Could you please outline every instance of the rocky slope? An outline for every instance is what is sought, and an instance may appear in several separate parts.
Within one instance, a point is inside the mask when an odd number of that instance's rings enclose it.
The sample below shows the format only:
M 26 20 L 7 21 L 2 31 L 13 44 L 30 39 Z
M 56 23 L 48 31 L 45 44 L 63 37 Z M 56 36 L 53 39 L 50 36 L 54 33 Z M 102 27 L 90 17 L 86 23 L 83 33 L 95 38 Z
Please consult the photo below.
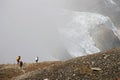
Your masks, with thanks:
M 19 75 L 24 75 L 26 73 L 37 70 L 37 69 L 41 70 L 40 69 L 42 70 L 44 68 L 54 64 L 60 63 L 60 60 L 59 62 L 57 61 L 52 62 L 48 61 L 49 62 L 43 62 L 35 64 L 37 63 L 24 63 L 23 67 L 24 68 L 20 69 L 19 65 L 15 64 L 1 64 L 0 67 L 0 80 L 9 80 L 14 77 L 21 76 Z
M 17 77 L 15 77 L 11 80 L 120 80 L 120 48 L 116 48 L 118 49 L 113 49 L 108 51 L 102 52 L 96 54 L 90 55 L 85 56 L 76 58 L 69 60 L 57 63 L 44 68 L 45 69 L 37 69 L 33 71 L 26 73 Z

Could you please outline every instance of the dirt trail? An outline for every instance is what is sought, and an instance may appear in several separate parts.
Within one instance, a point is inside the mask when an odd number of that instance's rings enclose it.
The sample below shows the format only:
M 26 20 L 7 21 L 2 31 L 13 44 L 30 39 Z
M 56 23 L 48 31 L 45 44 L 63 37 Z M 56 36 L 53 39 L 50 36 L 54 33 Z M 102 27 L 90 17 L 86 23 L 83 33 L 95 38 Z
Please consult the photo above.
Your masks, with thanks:
M 15 64 L 1 64 L 0 67 L 0 80 L 9 80 L 14 77 L 21 76 L 19 75 L 24 75 L 26 73 L 37 70 L 40 70 L 53 64 L 59 63 L 61 61 L 57 62 L 59 61 L 54 61 L 52 62 L 46 62 L 36 63 L 38 64 L 34 63 L 24 63 L 24 65 L 22 69 L 20 69 L 19 65 Z

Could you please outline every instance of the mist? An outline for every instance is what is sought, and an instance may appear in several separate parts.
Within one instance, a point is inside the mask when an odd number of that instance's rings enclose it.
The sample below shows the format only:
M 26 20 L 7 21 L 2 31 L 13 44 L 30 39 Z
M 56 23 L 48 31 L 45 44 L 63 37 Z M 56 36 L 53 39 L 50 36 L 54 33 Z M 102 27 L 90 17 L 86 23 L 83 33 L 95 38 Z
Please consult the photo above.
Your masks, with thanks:
M 61 40 L 60 40 L 58 31 L 58 27 L 65 25 L 63 24 L 65 20 L 63 16 L 62 15 L 60 5 L 61 7 L 62 3 L 58 3 L 61 1 L 56 2 L 58 1 L 40 0 L 34 0 L 36 1 L 30 0 L 7 0 L 0 0 L 0 54 L 1 58 L 0 59 L 0 63 L 16 63 L 15 59 L 17 58 L 15 57 L 20 55 L 22 58 L 23 62 L 34 62 L 34 59 L 37 55 L 40 59 L 40 61 L 57 60 L 63 60 L 67 59 L 71 57 L 67 52 L 62 44 Z
M 64 6 L 63 7 L 68 10 L 72 11 L 85 12 L 90 12 L 102 14 L 105 16 L 107 16 L 111 18 L 111 19 L 114 23 L 116 27 L 118 27 L 119 30 L 120 22 L 120 0 L 68 0 L 70 1 L 64 0 L 63 4 Z
M 118 0 L 33 0 L 5 0 L 0 0 L 0 54 L 1 58 L 0 59 L 0 63 L 16 63 L 15 59 L 17 58 L 15 57 L 21 55 L 23 62 L 34 62 L 34 59 L 37 55 L 40 59 L 40 61 L 60 60 L 65 60 L 73 57 L 70 55 L 64 45 L 64 43 L 61 39 L 58 29 L 67 25 L 71 20 L 73 16 L 73 15 L 70 14 L 75 11 L 76 12 L 86 12 L 97 13 L 101 14 L 105 16 L 108 16 L 117 28 L 118 30 L 120 27 L 120 1 Z M 119 43 L 119 42 L 118 38 L 115 43 L 115 44 Z M 100 43 L 107 42 L 105 41 L 101 41 Z M 99 38 L 96 38 L 96 42 L 97 42 Z M 98 45 L 101 49 L 102 49 L 100 45 Z M 114 39 L 112 39 L 113 41 L 114 43 Z M 109 43 L 111 40 L 110 38 Z
M 73 0 L 69 0 L 69 2 L 67 2 L 67 0 L 64 2 L 68 4 L 63 6 L 68 10 L 69 10 L 68 14 L 72 17 L 71 20 L 72 21 L 69 21 L 67 25 L 62 28 L 61 29 L 60 31 L 64 41 L 66 48 L 71 55 L 76 57 L 85 55 L 90 54 L 96 53 L 102 51 L 108 50 L 113 48 L 120 47 L 120 33 L 119 35 L 120 21 L 120 2 L 117 0 Z M 106 20 L 107 19 L 107 20 L 105 23 L 103 22 L 102 21 Z M 93 21 L 93 22 L 90 21 L 94 20 Z M 96 15 L 97 13 L 97 17 Z M 100 23 L 102 22 L 102 24 Z M 116 34 L 117 32 L 117 36 Z M 106 19 L 105 18 L 106 16 Z M 92 28 L 93 27 L 95 28 Z M 86 31 L 87 30 L 89 31 Z

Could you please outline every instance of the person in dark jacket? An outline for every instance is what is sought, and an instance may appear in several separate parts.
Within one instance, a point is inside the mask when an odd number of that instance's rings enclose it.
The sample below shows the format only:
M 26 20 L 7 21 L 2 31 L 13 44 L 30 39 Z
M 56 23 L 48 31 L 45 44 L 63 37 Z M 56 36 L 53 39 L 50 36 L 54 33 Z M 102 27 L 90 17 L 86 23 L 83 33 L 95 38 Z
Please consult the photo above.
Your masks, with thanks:
M 19 63 L 20 68 L 24 67 L 23 66 L 23 62 L 21 60 Z

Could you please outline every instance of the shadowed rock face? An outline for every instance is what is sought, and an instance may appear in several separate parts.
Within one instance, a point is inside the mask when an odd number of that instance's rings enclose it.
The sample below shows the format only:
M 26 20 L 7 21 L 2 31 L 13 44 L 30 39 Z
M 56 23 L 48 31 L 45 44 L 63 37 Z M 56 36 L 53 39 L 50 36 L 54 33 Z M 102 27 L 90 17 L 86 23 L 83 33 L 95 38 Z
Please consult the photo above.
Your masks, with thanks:
M 102 15 L 97 13 L 85 12 L 73 12 L 70 14 L 72 18 L 67 24 L 67 25 L 59 29 L 61 36 L 63 40 L 65 46 L 67 50 L 71 55 L 76 57 L 88 54 L 96 53 L 102 51 L 103 51 L 114 48 L 119 47 L 120 47 L 120 41 L 119 39 L 120 35 L 117 29 L 114 25 L 110 18 L 107 16 Z
M 120 45 L 120 41 L 117 36 L 114 35 L 113 31 L 107 28 L 105 28 L 106 25 L 94 25 L 97 26 L 101 26 L 101 27 L 93 29 L 92 33 L 91 31 L 92 38 L 94 42 L 92 43 L 91 41 L 91 44 L 97 45 L 95 46 L 97 47 L 93 46 L 89 46 L 88 44 L 89 43 L 83 43 L 87 45 L 88 45 L 89 47 L 85 49 L 92 48 L 92 51 L 91 49 L 87 50 L 84 49 L 84 46 L 80 46 L 82 45 L 82 41 L 79 39 L 78 38 L 81 34 L 80 32 L 84 31 L 84 29 L 78 30 L 80 29 L 75 29 L 76 25 L 77 26 L 84 28 L 86 26 L 82 25 L 82 27 L 80 23 L 77 22 L 82 22 L 82 18 L 78 19 L 80 20 L 76 22 L 74 21 L 74 17 L 76 17 L 75 13 L 77 12 L 79 13 L 84 12 L 93 13 L 97 13 L 104 16 L 105 17 L 109 17 L 110 21 L 111 21 L 120 33 L 120 26 L 120 0 L 69 0 L 69 2 L 66 0 L 63 1 L 64 5 L 64 8 L 68 10 L 69 10 L 67 14 L 71 17 L 72 15 L 72 19 L 68 21 L 67 27 L 69 25 L 70 26 L 68 30 L 66 29 L 64 29 L 66 30 L 61 32 L 65 32 L 64 36 L 61 38 L 66 40 L 64 40 L 65 47 L 67 44 L 67 51 L 73 56 L 78 56 L 85 55 L 89 53 L 95 53 L 101 51 L 107 50 L 113 48 L 119 47 Z M 81 38 L 85 38 L 84 34 Z M 113 26 L 111 25 L 107 25 L 108 27 Z M 82 14 L 80 14 L 76 16 L 78 17 Z M 74 22 L 71 25 L 71 23 L 73 20 Z M 86 24 L 90 21 L 86 22 L 88 21 L 85 22 Z M 62 27 L 65 28 L 67 28 L 64 26 Z M 87 38 L 89 41 L 91 40 Z M 90 17 L 88 16 L 87 16 L 88 18 Z M 83 17 L 85 18 L 84 15 Z M 76 38 L 77 35 L 77 40 Z M 84 51 L 84 55 L 83 53 Z
M 93 32 L 93 33 L 90 34 L 92 35 L 94 40 L 96 44 L 96 48 L 97 47 L 102 51 L 108 50 L 113 48 L 118 47 L 120 46 L 120 41 L 118 37 L 116 36 L 115 35 L 112 30 L 111 30 L 107 28 L 102 25 L 100 26 L 102 27 L 96 27 Z
M 80 57 L 66 61 L 62 63 L 58 64 L 55 65 L 55 64 L 42 70 L 32 71 L 34 72 L 28 73 L 13 79 L 14 80 L 26 80 L 30 79 L 41 80 L 47 79 L 45 80 L 82 80 L 80 79 L 89 80 L 119 80 L 120 78 L 120 48 L 116 49 L 114 49 L 104 52 L 103 52 L 96 54 Z

